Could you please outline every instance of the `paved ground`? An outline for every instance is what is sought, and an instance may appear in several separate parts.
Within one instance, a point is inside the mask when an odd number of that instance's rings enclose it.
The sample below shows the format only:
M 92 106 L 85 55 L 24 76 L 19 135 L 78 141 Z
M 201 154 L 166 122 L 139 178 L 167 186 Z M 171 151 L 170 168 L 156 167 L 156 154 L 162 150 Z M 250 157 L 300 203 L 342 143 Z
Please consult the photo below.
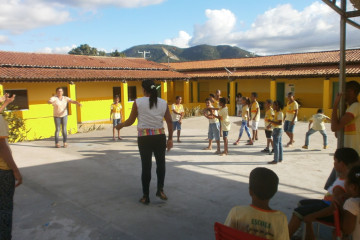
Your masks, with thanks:
M 15 159 L 19 166 L 24 177 L 24 183 L 16 189 L 15 202 L 13 236 L 13 240 L 51 240 L 82 239 L 80 240 L 111 239 L 133 240 L 142 239 L 185 239 L 190 240 L 213 239 L 213 225 L 215 221 L 223 222 L 231 208 L 236 205 L 250 204 L 248 192 L 248 175 L 254 167 L 265 166 L 274 170 L 280 178 L 279 191 L 271 202 L 272 208 L 281 210 L 289 216 L 300 198 L 321 198 L 324 193 L 323 186 L 333 164 L 332 155 L 336 146 L 336 140 L 329 130 L 329 149 L 321 151 L 322 137 L 318 132 L 312 136 L 310 150 L 301 149 L 307 129 L 307 123 L 297 123 L 295 137 L 296 142 L 294 147 L 285 149 L 283 163 L 276 165 L 266 165 L 273 157 L 259 153 L 265 146 L 264 130 L 260 130 L 260 140 L 253 146 L 245 146 L 245 140 L 238 146 L 230 145 L 230 155 L 222 157 L 214 155 L 212 151 L 200 150 L 206 146 L 207 121 L 203 116 L 184 120 L 182 144 L 175 143 L 173 148 L 167 155 L 167 172 L 165 184 L 165 191 L 169 198 L 166 203 L 155 197 L 156 185 L 155 165 L 153 168 L 153 179 L 151 185 L 151 203 L 148 207 L 137 202 L 142 195 L 140 179 L 140 161 L 136 141 L 136 126 L 121 130 L 124 140 L 113 142 L 111 138 L 111 129 L 107 128 L 99 131 L 70 135 L 68 148 L 55 149 L 53 139 L 20 143 L 11 145 Z M 236 140 L 239 128 L 238 119 L 234 117 L 232 131 L 229 137 L 231 143 Z M 288 140 L 284 135 L 284 144 Z

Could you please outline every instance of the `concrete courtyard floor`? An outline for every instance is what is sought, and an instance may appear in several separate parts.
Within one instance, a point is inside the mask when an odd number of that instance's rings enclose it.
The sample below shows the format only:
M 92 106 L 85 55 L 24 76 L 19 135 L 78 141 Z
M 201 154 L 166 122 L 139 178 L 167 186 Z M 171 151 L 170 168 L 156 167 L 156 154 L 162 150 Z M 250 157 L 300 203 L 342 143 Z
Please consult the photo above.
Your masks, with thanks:
M 136 140 L 136 127 L 132 126 L 121 131 L 124 140 L 114 142 L 111 138 L 112 134 L 110 126 L 98 131 L 69 135 L 69 148 L 54 149 L 54 139 L 50 139 L 12 144 L 13 155 L 23 175 L 23 184 L 16 189 L 13 225 L 13 240 L 61 240 L 72 239 L 81 240 L 110 239 L 135 240 L 146 239 L 171 240 L 184 239 L 191 240 L 214 239 L 213 226 L 215 221 L 223 222 L 231 208 L 236 205 L 247 205 L 251 200 L 248 193 L 248 178 L 250 171 L 256 167 L 267 167 L 275 171 L 280 179 L 279 190 L 270 203 L 272 208 L 282 210 L 289 218 L 293 209 L 301 198 L 321 198 L 325 192 L 323 186 L 333 166 L 333 153 L 336 148 L 336 140 L 327 123 L 329 148 L 322 151 L 322 137 L 319 132 L 312 135 L 309 150 L 302 149 L 308 124 L 300 121 L 295 128 L 295 143 L 293 148 L 284 148 L 284 161 L 276 165 L 268 165 L 267 162 L 272 160 L 273 156 L 259 153 L 265 146 L 265 135 L 263 129 L 263 120 L 260 124 L 259 139 L 254 146 L 245 146 L 245 134 L 239 146 L 232 145 L 238 136 L 240 122 L 238 118 L 232 117 L 232 130 L 229 135 L 229 156 L 215 156 L 214 151 L 205 151 L 208 122 L 203 116 L 183 120 L 182 143 L 174 143 L 174 148 L 167 154 L 165 188 L 169 199 L 166 203 L 155 197 L 156 187 L 155 162 L 153 166 L 151 188 L 151 203 L 147 207 L 137 202 L 142 195 L 140 178 L 141 166 Z M 283 134 L 283 144 L 289 139 Z

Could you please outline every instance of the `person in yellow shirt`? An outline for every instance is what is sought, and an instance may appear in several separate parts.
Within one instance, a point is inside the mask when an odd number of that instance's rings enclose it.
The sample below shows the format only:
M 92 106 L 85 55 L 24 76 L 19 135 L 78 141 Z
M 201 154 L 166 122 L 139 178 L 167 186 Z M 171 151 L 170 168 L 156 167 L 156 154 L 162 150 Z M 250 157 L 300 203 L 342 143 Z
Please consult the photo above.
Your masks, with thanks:
M 270 121 L 274 119 L 274 111 L 272 107 L 272 100 L 268 99 L 265 104 L 265 109 L 266 109 L 264 121 L 265 123 L 265 133 L 267 140 L 267 147 L 260 152 L 268 153 L 270 154 L 274 152 L 273 142 L 272 137 L 272 133 L 273 131 L 272 126 Z M 272 149 L 271 153 L 269 148 L 271 144 Z
M 258 94 L 256 92 L 252 92 L 251 95 L 250 100 L 251 98 L 251 106 L 250 110 L 251 114 L 250 113 L 251 117 L 252 125 L 251 123 L 253 135 L 252 137 L 252 141 L 258 140 L 258 126 L 260 119 L 260 109 L 259 104 L 257 101 Z
M 220 155 L 220 156 L 224 156 L 228 154 L 228 134 L 231 128 L 231 123 L 229 118 L 228 109 L 226 105 L 227 101 L 226 98 L 220 98 L 219 101 L 220 108 L 218 112 L 218 116 L 215 117 L 220 120 L 221 124 L 221 128 L 223 132 L 222 137 L 223 135 L 224 146 L 224 150 Z
M 180 137 L 181 131 L 182 119 L 184 115 L 184 108 L 182 104 L 181 103 L 182 99 L 180 96 L 176 96 L 176 103 L 172 104 L 172 108 L 171 115 L 173 123 L 173 131 L 177 130 L 177 142 L 180 143 Z
M 288 147 L 292 147 L 292 145 L 294 142 L 294 130 L 295 124 L 297 120 L 299 106 L 297 102 L 295 101 L 293 92 L 289 92 L 287 98 L 288 96 L 288 101 L 287 105 L 285 109 L 284 130 L 288 137 L 289 137 L 289 141 L 286 146 Z
M 242 120 L 239 135 L 238 139 L 232 144 L 234 145 L 238 145 L 240 142 L 242 136 L 244 128 L 249 138 L 248 143 L 248 144 L 252 145 L 253 143 L 249 129 L 249 121 L 250 117 L 249 110 L 250 100 L 246 97 L 243 96 L 242 99 Z
M 0 114 L 0 235 L 0 239 L 11 239 L 12 235 L 12 224 L 13 204 L 13 200 L 15 189 L 15 187 L 19 186 L 22 182 L 22 176 L 14 160 L 7 140 L 8 138 L 8 126 L 2 115 Z M 4 103 L 0 108 L 0 113 L 3 111 L 7 105 L 15 100 L 15 95 L 10 97 L 6 94 L 0 98 L 0 103 Z
M 344 147 L 350 147 L 356 150 L 360 156 L 360 104 L 358 101 L 358 96 L 360 92 L 360 86 L 359 82 L 355 81 L 348 81 L 346 85 L 345 93 L 339 93 L 334 101 L 332 114 L 331 119 L 331 130 L 336 133 L 337 131 L 344 130 Z M 343 96 L 348 107 L 344 115 L 340 117 L 337 115 L 339 103 Z M 334 169 L 333 169 L 325 185 L 325 189 L 329 187 L 336 179 L 336 173 Z
M 287 225 L 288 224 L 286 215 L 280 211 L 271 209 L 269 205 L 270 200 L 276 193 L 278 189 L 279 179 L 275 172 L 269 169 L 261 167 L 257 167 L 251 171 L 249 179 L 249 192 L 253 202 L 248 206 L 236 206 L 232 208 L 227 217 L 224 224 L 225 225 L 233 228 L 265 239 L 278 240 L 289 240 L 289 235 Z
M 282 132 L 283 114 L 282 110 L 283 108 L 282 103 L 279 101 L 274 101 L 273 104 L 273 108 L 275 113 L 274 116 L 273 120 L 269 120 L 270 124 L 273 129 L 272 135 L 273 139 L 274 159 L 273 161 L 268 162 L 268 164 L 276 164 L 283 161 L 283 155 L 282 136 Z
M 114 103 L 112 105 L 111 103 L 110 116 L 110 122 L 112 119 L 113 125 L 113 139 L 115 142 L 115 133 L 116 127 L 120 122 L 121 124 L 121 116 L 122 106 L 120 102 L 120 98 L 117 94 L 114 99 Z M 122 138 L 120 136 L 120 130 L 121 129 L 117 130 L 118 134 L 118 140 L 122 140 Z

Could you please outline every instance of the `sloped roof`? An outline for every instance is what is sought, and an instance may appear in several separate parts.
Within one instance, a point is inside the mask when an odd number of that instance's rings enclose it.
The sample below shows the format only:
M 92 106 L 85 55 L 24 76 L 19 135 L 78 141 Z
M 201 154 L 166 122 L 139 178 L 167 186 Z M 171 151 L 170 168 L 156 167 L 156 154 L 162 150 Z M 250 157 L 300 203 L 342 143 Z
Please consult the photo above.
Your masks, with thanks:
M 307 65 L 324 65 L 335 64 L 339 63 L 340 59 L 340 51 L 326 51 L 324 52 L 301 53 L 293 54 L 288 54 L 268 56 L 246 58 L 232 59 L 224 59 L 214 60 L 170 63 L 170 67 L 177 70 L 182 71 L 213 69 L 222 68 L 243 68 L 266 67 L 296 66 Z M 346 62 L 360 63 L 360 49 L 346 50 Z
M 30 53 L 10 52 L 0 51 L 0 81 L 36 81 L 34 80 L 45 81 L 67 80 L 82 81 L 124 80 L 159 79 L 186 79 L 187 75 L 171 70 L 166 66 L 140 58 L 123 58 L 73 55 Z

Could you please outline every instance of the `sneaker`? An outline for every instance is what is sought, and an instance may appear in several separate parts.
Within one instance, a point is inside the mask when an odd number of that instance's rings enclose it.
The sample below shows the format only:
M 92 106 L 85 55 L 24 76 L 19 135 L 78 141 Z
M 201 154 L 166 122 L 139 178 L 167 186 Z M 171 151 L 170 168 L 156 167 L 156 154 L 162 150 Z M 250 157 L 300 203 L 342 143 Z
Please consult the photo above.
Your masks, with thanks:
M 271 151 L 267 148 L 264 149 L 260 151 L 264 153 L 269 153 Z
M 274 149 L 272 149 L 270 153 L 269 151 L 269 155 L 273 154 L 274 153 Z
M 325 145 L 324 144 L 323 149 L 327 149 L 328 147 L 329 146 Z
M 305 145 L 301 147 L 304 149 L 308 149 L 308 147 L 309 146 Z

